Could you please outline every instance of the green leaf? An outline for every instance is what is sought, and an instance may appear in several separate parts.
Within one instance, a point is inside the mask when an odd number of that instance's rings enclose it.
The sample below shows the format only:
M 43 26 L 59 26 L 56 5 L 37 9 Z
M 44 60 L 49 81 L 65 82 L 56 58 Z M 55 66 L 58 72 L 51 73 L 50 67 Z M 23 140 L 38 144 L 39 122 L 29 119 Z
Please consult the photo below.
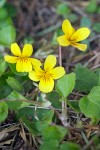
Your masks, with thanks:
M 79 101 L 77 100 L 71 100 L 73 101 L 69 100 L 68 101 L 67 100 L 68 104 L 72 109 L 78 113 L 82 112 L 81 111 L 79 105 Z
M 5 19 L 8 15 L 8 13 L 6 9 L 4 8 L 0 8 L 0 20 Z
M 28 119 L 27 117 L 23 116 L 19 119 L 24 123 L 25 126 L 32 135 L 37 135 L 38 133 L 37 129 L 36 128 L 36 122 L 33 121 Z
M 62 29 L 60 29 L 58 28 L 56 32 L 57 32 L 57 36 L 63 35 L 63 33 Z
M 23 92 L 23 90 L 24 90 L 22 85 L 16 78 L 8 76 L 8 79 L 6 79 L 7 82 L 10 87 L 14 90 L 19 92 Z
M 52 140 L 56 140 L 60 142 L 65 136 L 68 132 L 69 131 L 65 128 L 58 126 L 50 126 L 46 128 L 42 134 L 43 135 L 43 139 L 46 141 L 48 141 L 52 139 Z
M 96 147 L 96 150 L 99 150 L 100 148 L 100 136 L 97 135 L 99 134 L 95 134 L 92 139 L 92 140 Z
M 70 13 L 70 16 L 69 14 L 67 18 L 73 23 L 78 20 L 78 15 L 74 13 Z
M 15 91 L 14 91 L 9 95 L 8 95 L 7 99 L 13 100 L 17 100 L 15 99 L 19 100 L 17 99 L 27 100 L 24 96 L 19 93 Z
M 9 85 L 7 83 L 5 78 L 4 77 L 3 75 L 0 79 L 0 91 L 1 95 L 0 93 L 0 99 L 6 98 L 12 91 L 11 87 L 9 87 Z
M 57 40 L 57 35 L 58 37 L 57 32 L 54 32 L 51 42 L 52 45 L 57 45 L 58 44 L 56 38 Z
M 1 29 L 0 30 L 0 44 L 6 46 L 10 46 L 10 44 L 14 42 L 16 37 L 16 31 L 14 27 L 15 26 L 10 25 Z
M 17 13 L 16 8 L 13 4 L 9 3 L 6 3 L 4 7 L 6 8 L 9 16 L 11 17 L 15 17 Z
M 6 0 L 0 0 L 0 7 L 1 7 L 5 4 Z
M 6 19 L 2 20 L 0 20 L 0 30 L 4 28 L 9 26 L 13 26 L 13 23 L 11 17 L 7 17 Z
M 92 118 L 100 119 L 100 86 L 96 86 L 94 87 L 93 87 L 89 94 L 86 96 L 80 99 L 79 105 L 81 110 L 84 115 L 85 113 L 85 116 Z
M 59 144 L 57 140 L 53 140 L 51 139 L 48 141 L 44 141 L 42 145 L 40 146 L 39 150 L 58 150 L 58 148 Z
M 65 75 L 57 81 L 56 85 L 56 89 L 61 96 L 65 98 L 73 91 L 75 85 L 75 81 L 76 77 L 75 78 L 75 73 L 69 73 L 71 74 L 67 74 Z
M 39 132 L 43 133 L 45 129 L 49 126 L 48 122 L 44 121 L 37 121 L 36 123 L 36 127 Z
M 33 121 L 36 121 L 34 113 L 35 115 L 36 113 L 34 109 L 35 108 L 24 107 L 26 108 L 19 109 L 16 115 L 19 120 L 22 116 L 29 118 Z
M 17 72 L 16 68 L 16 64 L 13 64 L 9 63 L 9 64 L 11 71 L 17 75 L 22 76 L 26 76 L 27 74 L 27 72 Z
M 7 103 L 9 109 L 14 111 L 18 111 L 17 110 L 22 108 L 25 107 L 27 107 L 25 106 L 30 104 L 23 105 L 23 102 L 16 100 L 8 100 Z
M 83 17 L 81 20 L 81 27 L 91 27 L 92 23 L 90 19 L 86 17 Z
M 29 43 L 27 44 L 33 44 L 33 46 L 35 42 L 34 39 L 30 36 L 25 37 L 27 36 L 25 36 L 23 43 L 25 44 Z
M 44 114 L 40 119 L 40 120 L 37 121 L 36 126 L 38 130 L 38 132 L 39 130 L 42 134 L 46 128 L 51 124 L 53 116 L 54 116 L 54 111 L 52 110 L 48 110 L 50 111 L 46 111 L 48 112 Z
M 36 113 L 39 120 L 42 121 L 46 121 L 49 125 L 52 121 L 53 115 L 54 115 L 54 111 L 52 110 L 38 109 L 37 109 Z
M 32 103 L 29 102 L 28 104 L 28 102 L 24 102 L 24 100 L 27 100 L 24 96 L 19 93 L 15 91 L 13 91 L 9 96 L 8 94 L 7 100 L 8 98 L 7 104 L 9 108 L 9 109 L 14 110 L 20 109 L 24 107 L 28 106 Z M 20 101 L 21 100 L 23 101 Z
M 97 13 L 100 14 L 100 7 L 98 7 Z
M 94 23 L 93 28 L 93 30 L 99 33 L 100 33 L 100 23 L 99 22 L 95 22 L 97 23 Z
M 36 121 L 36 118 L 35 117 L 36 115 L 40 122 L 41 121 L 45 121 L 49 124 L 52 120 L 53 114 L 54 112 L 52 110 L 48 110 L 40 108 L 39 109 L 37 108 L 36 112 L 33 106 L 32 108 L 24 107 L 26 108 L 23 108 L 19 110 L 18 111 L 17 117 L 20 118 L 22 116 L 27 116 L 33 120 L 34 121 Z
M 61 143 L 60 150 L 80 150 L 80 148 L 78 144 L 73 143 L 69 142 L 66 142 L 62 144 Z
M 54 108 L 58 108 L 59 110 L 61 107 L 61 102 L 58 101 L 62 98 L 61 97 L 58 92 L 54 91 L 51 92 L 46 95 L 48 100 L 49 100 Z
M 76 82 L 75 89 L 82 92 L 89 92 L 93 87 L 94 86 L 98 85 L 98 81 L 99 79 L 97 74 L 87 68 L 83 67 L 83 66 L 79 64 L 77 65 L 76 66 L 75 70 L 76 78 Z
M 70 13 L 70 9 L 69 8 L 66 4 L 62 3 L 58 5 L 57 10 L 56 9 L 57 14 L 64 16 Z
M 30 108 L 26 107 L 27 108 L 23 108 L 19 110 L 18 110 L 17 114 L 17 118 L 22 120 L 25 124 L 27 126 L 28 130 L 34 134 L 35 134 L 37 133 L 37 129 L 42 135 L 42 133 L 49 125 L 52 121 L 53 115 L 54 115 L 54 111 L 51 110 L 37 109 L 36 112 L 34 108 Z M 36 115 L 39 120 L 37 122 Z M 28 120 L 30 119 L 31 121 Z
M 4 121 L 7 117 L 8 115 L 8 107 L 6 103 L 7 102 L 0 102 L 0 122 Z
M 89 13 L 95 13 L 97 9 L 97 2 L 95 0 L 91 0 L 88 5 L 87 4 L 86 11 Z
M 100 86 L 100 69 L 99 67 L 96 71 L 96 73 L 98 76 L 98 86 Z
M 0 75 L 1 77 L 4 72 L 5 72 L 6 68 L 6 62 L 5 61 L 1 59 L 0 62 Z

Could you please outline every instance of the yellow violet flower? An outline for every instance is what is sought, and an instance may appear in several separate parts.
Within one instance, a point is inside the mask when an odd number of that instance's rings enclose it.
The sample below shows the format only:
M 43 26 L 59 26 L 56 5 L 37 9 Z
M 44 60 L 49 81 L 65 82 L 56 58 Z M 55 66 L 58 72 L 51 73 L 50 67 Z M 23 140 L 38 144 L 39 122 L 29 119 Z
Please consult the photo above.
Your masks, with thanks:
M 61 78 L 65 73 L 65 71 L 63 67 L 55 67 L 56 63 L 56 61 L 57 61 L 55 56 L 53 55 L 49 55 L 46 59 L 44 63 L 44 69 L 42 69 L 39 67 L 34 67 L 34 71 L 29 72 L 29 78 L 34 81 L 37 82 L 39 81 L 39 90 L 45 93 L 51 92 L 53 90 L 54 86 L 54 80 Z
M 87 27 L 83 27 L 77 30 L 74 29 L 71 24 L 69 20 L 68 21 L 67 19 L 63 21 L 62 25 L 62 29 L 64 33 L 64 35 L 58 37 L 57 40 L 59 44 L 59 45 L 64 46 L 69 46 L 69 45 L 73 46 L 82 51 L 85 51 L 87 47 L 87 45 L 85 44 L 76 43 L 79 42 L 85 39 L 89 36 L 90 32 L 90 31 Z
M 20 49 L 20 48 L 17 43 L 13 43 L 12 45 L 11 43 L 11 52 L 16 56 L 10 56 L 8 55 L 4 56 L 5 61 L 9 62 L 10 63 L 16 63 L 16 70 L 19 72 L 27 72 L 32 71 L 32 65 L 33 67 L 37 65 L 40 66 L 41 66 L 41 62 L 37 59 L 33 58 L 28 58 L 32 55 L 33 49 L 31 44 L 25 44 L 23 48 L 22 53 Z

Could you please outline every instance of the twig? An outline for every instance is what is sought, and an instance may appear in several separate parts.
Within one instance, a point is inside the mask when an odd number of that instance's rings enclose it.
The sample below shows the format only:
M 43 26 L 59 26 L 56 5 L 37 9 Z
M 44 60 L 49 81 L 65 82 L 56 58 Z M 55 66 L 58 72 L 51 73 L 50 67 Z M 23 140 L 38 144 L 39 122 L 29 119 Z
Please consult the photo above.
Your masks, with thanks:
M 53 31 L 54 31 L 61 26 L 61 22 L 60 21 L 56 24 L 51 26 L 40 32 L 39 32 L 34 36 L 39 37 L 40 37 Z
M 97 35 L 96 35 L 90 38 L 89 41 L 90 42 L 91 42 L 99 38 L 100 38 L 100 34 L 99 34 Z
M 93 143 L 93 139 L 89 141 L 87 145 L 84 146 L 82 150 L 87 150 Z
M 92 67 L 91 70 L 93 70 L 100 67 L 100 64 L 97 65 Z
M 83 131 L 81 131 L 82 136 L 86 144 L 90 143 L 88 141 L 88 140 Z
M 25 102 L 30 103 L 34 105 L 42 107 L 40 106 L 42 106 L 42 102 L 38 102 L 30 100 L 20 99 L 14 99 L 16 100 L 9 99 L 10 101 L 14 101 Z M 8 101 L 8 99 L 4 99 L 0 100 L 0 102 L 4 101 Z
M 89 148 L 94 142 L 92 138 L 83 148 L 82 150 L 86 150 L 89 149 Z M 99 137 L 100 135 L 100 133 L 95 136 Z
M 83 96 L 81 97 L 86 96 L 84 94 L 72 92 L 72 94 L 78 96 Z
M 51 110 L 52 109 L 57 111 L 61 111 L 61 109 L 57 109 L 50 106 L 48 107 L 41 107 L 37 106 L 38 109 L 44 109 Z M 35 106 L 27 106 L 25 107 L 31 108 L 35 108 Z
M 90 59 L 89 60 L 84 66 L 86 66 L 91 62 L 97 58 L 100 54 L 100 53 L 96 53 L 95 56 L 94 56 Z

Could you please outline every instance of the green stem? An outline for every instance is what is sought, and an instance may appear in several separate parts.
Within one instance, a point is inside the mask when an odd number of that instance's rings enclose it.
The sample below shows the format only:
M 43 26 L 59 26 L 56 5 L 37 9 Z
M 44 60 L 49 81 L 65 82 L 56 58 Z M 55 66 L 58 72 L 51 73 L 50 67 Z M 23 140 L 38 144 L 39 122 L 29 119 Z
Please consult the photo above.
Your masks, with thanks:
M 67 107 L 65 105 L 66 101 L 64 100 L 62 103 L 62 114 L 63 120 L 66 116 L 67 112 Z
M 67 103 L 65 98 L 62 102 L 62 114 L 61 119 L 64 126 L 69 126 L 67 112 Z
M 67 106 L 66 102 L 67 104 L 66 99 L 63 99 L 62 104 L 62 111 L 61 120 L 64 126 L 68 126 L 69 124 L 67 120 L 68 120 L 67 111 Z M 62 59 L 61 46 L 59 44 L 59 63 L 61 67 L 62 65 Z
M 61 67 L 62 65 L 62 57 L 61 50 L 61 46 L 59 46 L 59 63 Z

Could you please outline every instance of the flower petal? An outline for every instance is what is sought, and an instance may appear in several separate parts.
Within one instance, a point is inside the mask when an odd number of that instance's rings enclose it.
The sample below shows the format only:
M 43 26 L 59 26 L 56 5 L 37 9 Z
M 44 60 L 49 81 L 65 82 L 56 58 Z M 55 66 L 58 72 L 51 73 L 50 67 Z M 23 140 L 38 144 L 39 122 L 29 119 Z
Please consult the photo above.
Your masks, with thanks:
M 61 35 L 63 36 L 59 36 L 57 39 L 57 40 L 59 44 L 59 45 L 64 46 L 69 46 L 70 44 L 71 43 L 67 40 L 67 36 L 65 35 Z
M 46 59 L 44 63 L 44 70 L 47 71 L 51 70 L 56 64 L 56 57 L 53 55 L 49 55 Z
M 43 63 L 39 62 L 41 61 L 35 58 L 29 58 L 33 66 L 33 67 L 38 66 L 40 67 L 42 64 Z
M 17 43 L 13 43 L 12 45 L 11 43 L 11 52 L 16 56 L 21 56 L 21 52 L 20 48 Z
M 54 86 L 54 80 L 52 78 L 46 79 L 42 78 L 39 83 L 39 90 L 45 93 L 48 93 L 52 91 Z
M 30 44 L 25 44 L 22 51 L 22 57 L 30 57 L 32 55 L 33 49 L 32 45 Z
M 68 39 L 75 31 L 75 30 L 72 26 L 69 20 L 67 19 L 65 20 L 64 20 L 62 24 L 62 28 L 63 32 L 67 35 Z
M 38 82 L 40 80 L 41 76 L 38 72 L 32 71 L 30 72 L 29 73 L 29 78 L 34 81 Z
M 89 36 L 90 32 L 90 30 L 88 28 L 84 27 L 79 29 L 70 37 L 71 42 L 72 41 L 77 42 L 81 41 L 85 39 Z
M 18 57 L 6 55 L 7 56 L 4 56 L 5 61 L 11 63 L 16 63 L 18 59 Z
M 54 68 L 51 72 L 52 74 L 52 78 L 55 79 L 61 78 L 65 73 L 65 71 L 63 67 L 58 67 Z
M 28 72 L 32 71 L 32 65 L 30 60 L 28 58 L 27 60 L 19 59 L 17 62 L 16 66 L 16 70 L 19 72 Z
M 82 51 L 85 51 L 87 47 L 87 45 L 85 44 L 75 43 L 71 43 L 71 45 Z

